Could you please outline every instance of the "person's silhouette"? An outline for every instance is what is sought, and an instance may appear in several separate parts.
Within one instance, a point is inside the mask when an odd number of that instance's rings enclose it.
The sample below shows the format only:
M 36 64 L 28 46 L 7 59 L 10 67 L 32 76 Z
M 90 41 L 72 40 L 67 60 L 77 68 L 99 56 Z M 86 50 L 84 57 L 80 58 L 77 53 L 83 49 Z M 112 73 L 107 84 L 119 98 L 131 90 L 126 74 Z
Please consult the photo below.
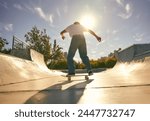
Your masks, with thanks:
M 67 28 L 60 32 L 61 36 L 64 41 L 65 38 L 64 33 L 69 33 L 70 37 L 72 37 L 71 43 L 70 46 L 68 53 L 67 59 L 68 67 L 68 75 L 75 75 L 75 69 L 73 61 L 73 58 L 75 54 L 77 49 L 79 50 L 80 57 L 82 61 L 85 65 L 87 69 L 87 71 L 89 75 L 93 75 L 93 73 L 91 69 L 91 66 L 89 61 L 89 57 L 87 55 L 87 51 L 85 38 L 83 33 L 85 32 L 89 32 L 90 33 L 94 36 L 96 37 L 96 38 L 99 42 L 101 41 L 101 37 L 97 36 L 92 30 L 88 29 L 83 26 L 78 22 L 74 22 L 73 24 L 67 27 Z

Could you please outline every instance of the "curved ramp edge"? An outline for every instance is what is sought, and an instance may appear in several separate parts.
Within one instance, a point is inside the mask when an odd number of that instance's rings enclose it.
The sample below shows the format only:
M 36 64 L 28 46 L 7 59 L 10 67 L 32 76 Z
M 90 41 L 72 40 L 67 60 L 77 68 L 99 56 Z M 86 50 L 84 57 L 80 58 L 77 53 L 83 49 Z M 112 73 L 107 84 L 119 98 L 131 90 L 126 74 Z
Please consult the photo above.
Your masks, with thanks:
M 58 72 L 56 70 L 55 72 L 48 69 L 44 61 L 44 59 L 43 55 L 33 50 L 31 50 L 31 55 L 32 61 L 27 60 L 12 56 L 0 53 L 0 86 L 3 85 L 15 83 L 19 82 L 23 82 L 34 79 L 42 78 L 51 76 L 57 74 L 58 76 Z

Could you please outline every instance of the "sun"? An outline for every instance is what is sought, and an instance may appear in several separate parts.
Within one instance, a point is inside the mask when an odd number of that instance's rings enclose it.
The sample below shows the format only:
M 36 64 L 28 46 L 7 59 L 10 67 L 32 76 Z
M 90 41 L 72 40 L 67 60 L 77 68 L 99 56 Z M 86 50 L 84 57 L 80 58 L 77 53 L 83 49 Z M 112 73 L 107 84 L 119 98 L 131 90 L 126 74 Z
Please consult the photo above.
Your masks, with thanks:
M 91 15 L 83 15 L 85 16 L 81 17 L 80 22 L 82 25 L 90 29 L 93 29 L 95 26 L 95 17 Z

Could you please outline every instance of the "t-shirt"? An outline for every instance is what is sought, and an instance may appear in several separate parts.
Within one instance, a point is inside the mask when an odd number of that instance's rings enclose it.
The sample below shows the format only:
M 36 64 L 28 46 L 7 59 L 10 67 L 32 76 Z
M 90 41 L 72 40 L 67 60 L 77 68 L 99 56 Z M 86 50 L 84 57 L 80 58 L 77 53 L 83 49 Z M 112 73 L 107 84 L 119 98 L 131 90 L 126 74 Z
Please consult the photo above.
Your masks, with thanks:
M 71 37 L 75 35 L 82 35 L 84 31 L 85 32 L 89 30 L 88 29 L 80 24 L 73 24 L 69 26 L 65 29 L 69 34 L 70 36 Z

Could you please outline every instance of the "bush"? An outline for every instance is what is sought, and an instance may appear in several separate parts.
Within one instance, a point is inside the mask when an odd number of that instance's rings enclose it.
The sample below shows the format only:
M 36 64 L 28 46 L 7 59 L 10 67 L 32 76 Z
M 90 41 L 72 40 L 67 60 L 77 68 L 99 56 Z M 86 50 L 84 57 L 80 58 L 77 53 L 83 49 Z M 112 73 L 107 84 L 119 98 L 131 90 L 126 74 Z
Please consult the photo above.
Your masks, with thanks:
M 58 60 L 60 61 L 55 61 L 51 62 L 48 66 L 48 68 L 53 69 L 67 69 L 67 61 L 65 60 Z
M 98 64 L 98 68 L 105 68 L 106 67 L 105 62 L 101 61 L 99 61 Z
M 105 67 L 108 68 L 113 68 L 117 61 L 115 58 L 109 58 L 105 60 Z
M 111 58 L 109 57 L 105 58 L 104 58 L 96 60 L 90 60 L 90 65 L 91 63 L 92 68 L 111 68 L 115 66 L 113 65 L 115 65 L 117 61 L 116 58 L 112 57 Z M 56 61 L 56 60 L 51 62 L 48 66 L 50 69 L 67 69 L 68 68 L 67 65 L 67 60 L 63 59 L 65 60 L 60 60 Z M 76 69 L 84 69 L 85 67 L 85 65 L 83 63 L 74 61 L 74 62 Z
M 76 69 L 84 69 L 85 67 L 85 65 L 83 63 L 79 62 L 77 62 L 79 63 L 75 62 Z

